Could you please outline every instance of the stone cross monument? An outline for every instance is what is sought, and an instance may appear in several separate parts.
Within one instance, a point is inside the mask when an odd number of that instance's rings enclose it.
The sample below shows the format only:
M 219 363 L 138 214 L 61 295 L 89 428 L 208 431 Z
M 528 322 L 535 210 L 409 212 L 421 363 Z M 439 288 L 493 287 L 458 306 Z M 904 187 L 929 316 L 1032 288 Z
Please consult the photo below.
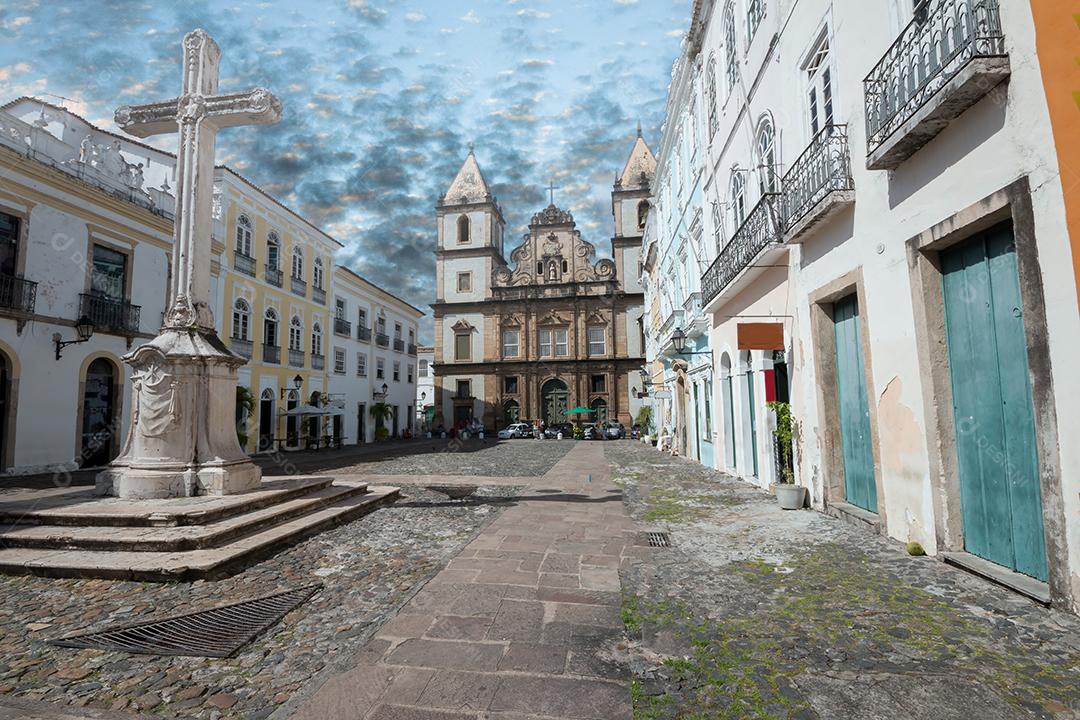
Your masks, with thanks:
M 257 488 L 262 474 L 239 445 L 235 427 L 236 369 L 246 361 L 229 350 L 217 336 L 210 304 L 210 282 L 215 140 L 219 128 L 278 122 L 282 107 L 275 96 L 263 88 L 232 94 L 218 94 L 220 49 L 204 30 L 196 29 L 184 37 L 182 93 L 178 98 L 148 105 L 118 108 L 114 117 L 122 129 L 137 137 L 178 132 L 176 199 L 170 301 L 159 336 L 123 358 L 132 368 L 132 421 L 122 454 L 97 479 L 98 493 L 130 498 L 159 498 L 233 494 Z

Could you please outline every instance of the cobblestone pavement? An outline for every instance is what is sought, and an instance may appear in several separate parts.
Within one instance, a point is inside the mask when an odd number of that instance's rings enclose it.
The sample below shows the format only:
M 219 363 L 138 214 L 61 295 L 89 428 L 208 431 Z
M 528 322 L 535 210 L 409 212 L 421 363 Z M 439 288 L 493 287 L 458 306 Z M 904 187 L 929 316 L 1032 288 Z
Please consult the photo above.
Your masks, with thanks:
M 669 530 L 674 544 L 624 571 L 622 616 L 631 643 L 634 719 L 810 718 L 954 720 L 1007 720 L 1080 717 L 1080 622 L 930 558 L 909 556 L 902 545 L 810 510 L 784 513 L 773 498 L 737 480 L 637 443 L 609 443 L 604 448 L 635 519 L 648 527 Z
M 482 442 L 478 440 L 429 442 L 392 455 L 367 462 L 362 458 L 355 464 L 339 467 L 341 473 L 389 475 L 466 475 L 480 477 L 538 477 L 546 473 L 576 445 L 574 441 L 521 439 L 496 441 L 489 438 Z
M 395 505 L 306 540 L 230 578 L 221 581 L 168 584 L 0 576 L 0 696 L 14 696 L 16 704 L 42 699 L 74 717 L 100 717 L 89 708 L 185 718 L 265 718 L 339 658 L 351 657 L 397 607 L 408 601 L 478 530 L 503 511 L 518 489 L 493 485 L 480 488 L 480 502 L 452 503 L 442 496 L 417 487 L 402 487 L 402 499 Z M 322 583 L 322 591 L 231 659 L 145 656 L 54 647 L 42 641 L 82 631 L 198 610 L 314 583 Z M 5 708 L 0 700 L 0 717 L 38 717 L 21 708 Z M 71 707 L 88 706 L 86 714 Z

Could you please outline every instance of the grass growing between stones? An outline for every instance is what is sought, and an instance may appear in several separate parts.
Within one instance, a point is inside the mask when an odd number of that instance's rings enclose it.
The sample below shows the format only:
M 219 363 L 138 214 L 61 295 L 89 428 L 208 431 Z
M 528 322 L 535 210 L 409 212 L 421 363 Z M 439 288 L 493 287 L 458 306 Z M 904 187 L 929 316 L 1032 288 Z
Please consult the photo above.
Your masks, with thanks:
M 623 601 L 623 619 L 628 635 L 665 655 L 664 665 L 640 682 L 633 694 L 635 720 L 670 718 L 714 719 L 814 717 L 797 684 L 803 672 L 839 671 L 900 673 L 917 678 L 923 674 L 955 674 L 994 688 L 1011 704 L 1045 717 L 1080 704 L 1080 690 L 1075 681 L 1080 656 L 1061 656 L 1059 662 L 1037 662 L 1020 643 L 1003 641 L 1002 628 L 961 613 L 945 601 L 886 572 L 852 549 L 824 544 L 798 555 L 783 573 L 761 560 L 736 563 L 730 567 L 730 581 L 737 601 L 720 609 L 720 618 L 706 618 L 697 602 L 671 597 L 655 600 L 629 595 Z

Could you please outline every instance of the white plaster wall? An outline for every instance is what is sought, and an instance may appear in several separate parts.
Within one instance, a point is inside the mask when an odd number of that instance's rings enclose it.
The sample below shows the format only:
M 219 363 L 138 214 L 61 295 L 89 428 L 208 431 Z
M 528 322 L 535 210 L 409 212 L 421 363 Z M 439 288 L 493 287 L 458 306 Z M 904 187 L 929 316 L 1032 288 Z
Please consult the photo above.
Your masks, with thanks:
M 443 296 L 446 302 L 475 302 L 484 300 L 486 296 L 486 289 L 489 283 L 489 279 L 486 275 L 488 262 L 486 258 L 480 257 L 451 257 L 443 259 Z M 457 292 L 457 275 L 463 272 L 468 272 L 472 274 L 470 292 Z

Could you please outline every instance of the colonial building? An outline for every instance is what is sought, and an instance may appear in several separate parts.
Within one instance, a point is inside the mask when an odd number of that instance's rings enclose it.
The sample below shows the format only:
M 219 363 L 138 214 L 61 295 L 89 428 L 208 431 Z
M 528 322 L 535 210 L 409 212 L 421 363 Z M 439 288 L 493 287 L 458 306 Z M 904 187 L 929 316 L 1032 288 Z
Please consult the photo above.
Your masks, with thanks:
M 1075 67 L 1045 47 L 1068 47 L 1057 33 L 1072 21 L 1050 4 L 969 0 L 807 0 L 796 3 L 699 0 L 675 72 L 664 137 L 665 166 L 677 168 L 700 162 L 705 269 L 699 281 L 713 361 L 715 466 L 766 488 L 784 474 L 774 451 L 769 401 L 789 399 L 795 423 L 795 479 L 808 489 L 811 506 L 843 516 L 1064 608 L 1080 609 L 1080 448 L 1066 440 L 1080 432 L 1077 374 L 1071 371 L 1078 345 L 1076 190 L 1063 171 L 1076 156 L 1076 137 L 1061 130 L 1075 119 Z M 683 296 L 666 280 L 665 261 L 678 268 L 677 257 L 648 260 L 650 292 L 656 292 L 650 359 L 661 359 L 667 340 L 680 337 L 669 318 Z M 644 247 L 663 249 L 672 221 L 687 214 L 664 184 L 658 191 L 658 226 Z
M 171 262 L 175 156 L 124 136 L 104 131 L 66 109 L 36 99 L 20 98 L 0 107 L 0 473 L 100 467 L 117 455 L 130 417 L 130 370 L 120 358 L 139 344 L 155 337 L 165 310 Z M 388 380 L 398 368 L 398 381 L 389 380 L 386 400 L 398 406 L 403 430 L 413 418 L 415 342 L 420 311 L 333 263 L 340 243 L 229 168 L 215 168 L 215 215 L 212 236 L 211 294 L 218 335 L 237 353 L 250 359 L 238 372 L 238 382 L 255 400 L 254 414 L 239 413 L 238 422 L 249 452 L 304 448 L 311 439 L 331 435 L 349 443 L 374 439 L 373 428 L 357 424 L 357 402 L 370 402 L 372 391 L 364 374 L 343 389 L 337 363 L 341 341 L 336 288 L 352 298 L 349 313 L 364 313 L 383 329 L 376 339 L 363 315 L 357 315 L 356 348 L 349 348 L 348 368 L 363 349 L 374 347 L 369 363 L 385 366 Z M 90 321 L 94 333 L 83 342 L 57 347 L 54 337 L 65 343 L 78 339 L 77 326 L 82 317 Z M 304 417 L 287 412 L 318 399 L 324 414 Z
M 615 231 L 612 240 L 612 258 L 597 259 L 595 247 L 582 237 L 570 212 L 551 204 L 531 218 L 528 232 L 506 260 L 504 253 L 504 217 L 484 178 L 472 150 L 437 207 L 437 286 L 434 358 L 436 406 L 434 423 L 452 427 L 476 418 L 492 429 L 521 420 L 567 421 L 566 411 L 579 405 L 593 409 L 593 421 L 617 420 L 628 424 L 637 409 L 643 348 L 641 325 L 642 293 L 638 278 L 641 235 L 648 212 L 648 200 L 656 160 L 639 133 L 632 152 L 612 191 Z

